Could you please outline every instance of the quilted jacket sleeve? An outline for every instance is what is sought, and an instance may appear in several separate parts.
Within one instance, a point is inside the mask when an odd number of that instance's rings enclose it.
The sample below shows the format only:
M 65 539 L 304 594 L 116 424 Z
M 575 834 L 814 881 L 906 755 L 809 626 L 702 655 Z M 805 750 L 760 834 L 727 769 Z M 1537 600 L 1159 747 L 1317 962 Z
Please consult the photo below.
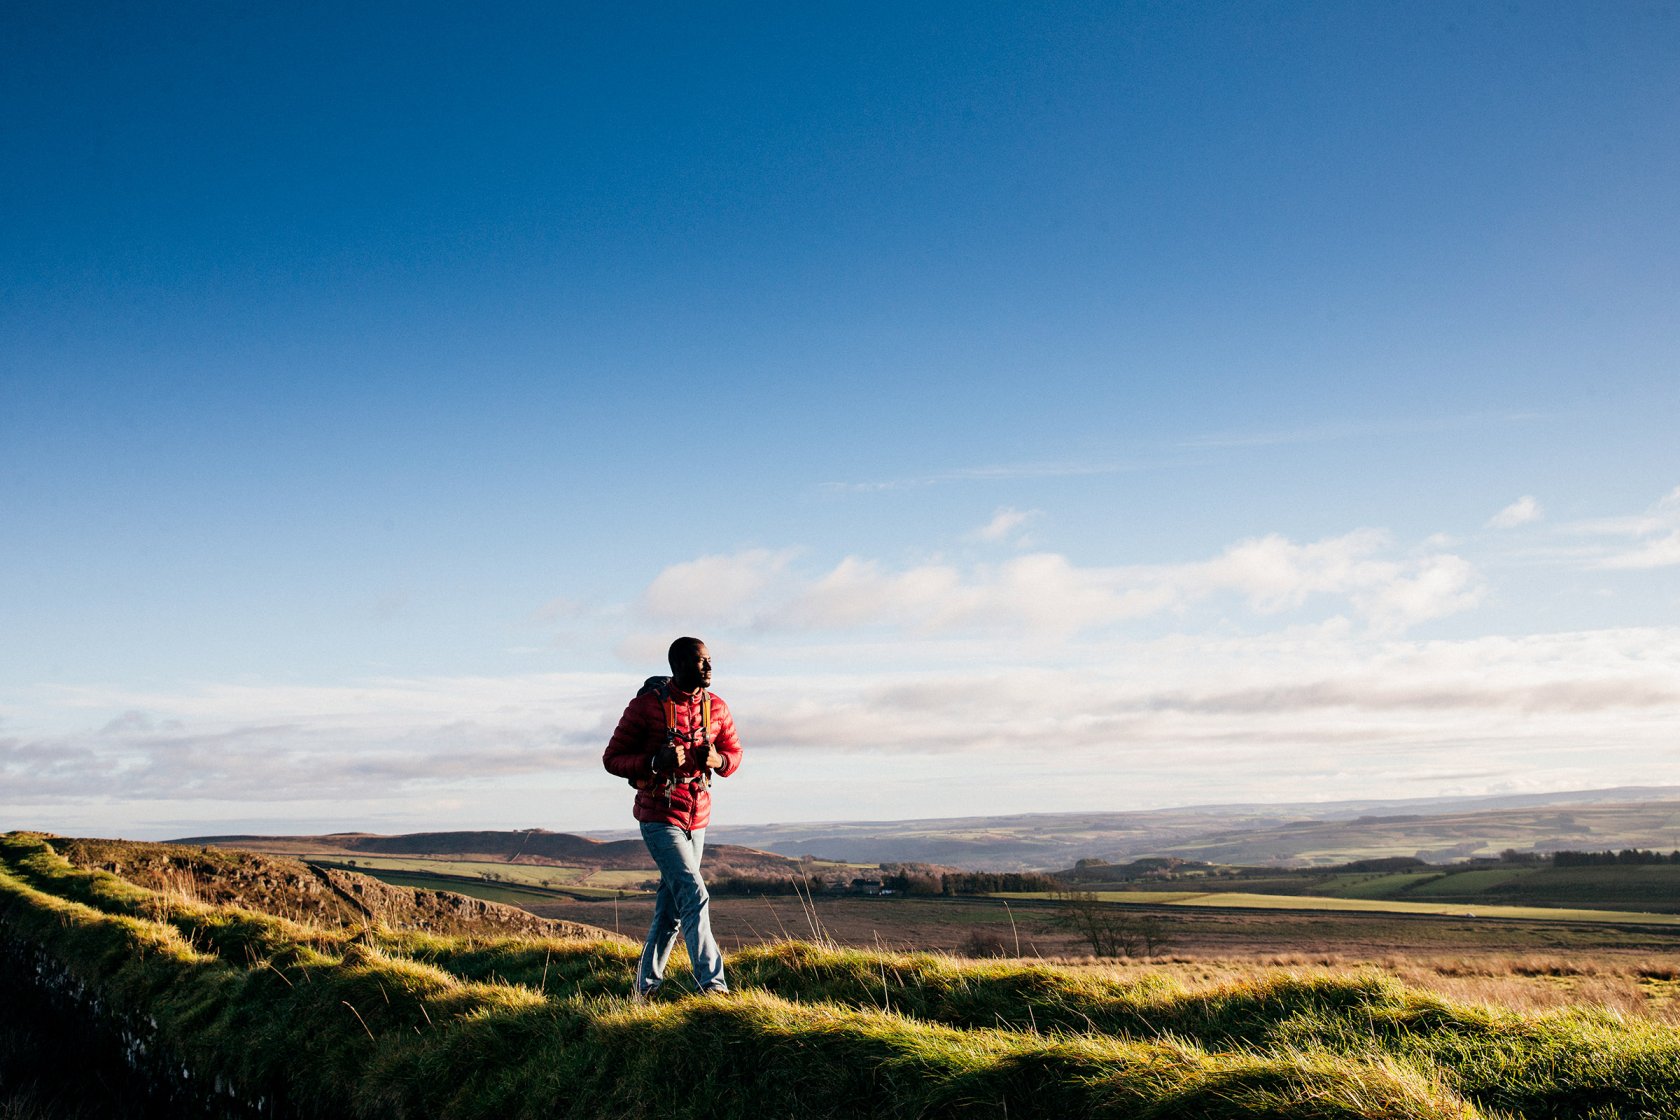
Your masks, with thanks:
M 713 772 L 720 777 L 727 777 L 739 767 L 743 752 L 732 716 L 726 703 L 714 695 L 713 702 L 714 745 L 724 763 Z
M 655 753 L 663 743 L 664 724 L 657 695 L 645 694 L 632 700 L 623 713 L 603 754 L 603 766 L 610 773 L 631 781 L 647 779 L 654 774 L 652 762 Z

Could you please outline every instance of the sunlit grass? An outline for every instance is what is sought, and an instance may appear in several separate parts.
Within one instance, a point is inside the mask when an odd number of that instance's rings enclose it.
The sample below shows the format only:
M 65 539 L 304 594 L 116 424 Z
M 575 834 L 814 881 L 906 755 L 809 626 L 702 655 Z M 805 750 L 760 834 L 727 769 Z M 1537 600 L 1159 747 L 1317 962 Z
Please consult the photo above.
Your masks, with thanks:
M 70 865 L 40 836 L 0 837 L 0 918 L 7 940 L 37 955 L 124 1022 L 149 1022 L 152 1041 L 204 1076 L 225 1078 L 249 1098 L 282 1096 L 296 1112 L 373 1117 L 836 1117 L 1035 1116 L 1360 1117 L 1659 1116 L 1680 1094 L 1680 1044 L 1667 1024 L 1614 1006 L 1622 983 L 1680 984 L 1655 961 L 1643 976 L 1572 971 L 1536 960 L 1530 981 L 1578 985 L 1581 1005 L 1519 1009 L 1482 997 L 1515 974 L 1438 964 L 1433 979 L 1464 984 L 1460 994 L 1430 989 L 1397 969 L 1229 964 L 1196 972 L 1194 963 L 1081 969 L 1018 961 L 974 962 L 936 953 L 901 954 L 788 942 L 736 952 L 729 961 L 736 994 L 719 998 L 684 996 L 676 986 L 650 1005 L 628 1000 L 637 949 L 623 942 L 451 937 L 370 927 L 329 927 L 202 901 L 185 881 L 156 892 Z

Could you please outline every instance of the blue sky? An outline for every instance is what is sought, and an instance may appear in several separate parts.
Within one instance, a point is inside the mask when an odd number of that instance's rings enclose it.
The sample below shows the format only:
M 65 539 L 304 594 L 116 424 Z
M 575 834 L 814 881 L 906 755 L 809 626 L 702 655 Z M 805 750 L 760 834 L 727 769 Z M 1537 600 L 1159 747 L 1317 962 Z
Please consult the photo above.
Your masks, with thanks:
M 1672 729 L 1680 712 L 1680 185 L 1680 9 L 1671 4 L 1241 4 L 750 7 L 452 6 L 9 5 L 0 21 L 0 718 L 0 824 L 144 836 L 228 828 L 612 827 L 627 820 L 626 798 L 594 762 L 619 707 L 677 632 L 707 636 L 752 754 L 722 793 L 720 823 L 1557 789 L 1680 781 Z

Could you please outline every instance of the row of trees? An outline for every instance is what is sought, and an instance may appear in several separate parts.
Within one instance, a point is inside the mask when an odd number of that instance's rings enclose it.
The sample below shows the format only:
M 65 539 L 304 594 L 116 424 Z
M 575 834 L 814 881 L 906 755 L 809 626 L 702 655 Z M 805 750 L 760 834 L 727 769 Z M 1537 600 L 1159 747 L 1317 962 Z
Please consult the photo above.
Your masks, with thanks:
M 949 871 L 923 864 L 883 864 L 882 886 L 886 889 L 908 894 L 953 896 L 1002 892 L 1056 891 L 1064 889 L 1065 884 L 1055 877 L 1046 874 L 1027 872 L 973 872 Z
M 879 880 L 884 889 L 903 894 L 930 896 L 949 896 L 1009 892 L 1060 891 L 1066 885 L 1052 876 L 1039 873 L 998 872 L 953 872 L 918 864 L 898 864 L 885 866 Z M 852 887 L 851 877 L 835 875 L 799 877 L 723 872 L 707 878 L 712 893 L 787 895 L 798 893 L 844 892 Z
M 953 872 L 941 876 L 942 893 L 949 895 L 961 895 L 1006 892 L 1062 891 L 1066 886 L 1060 880 L 1047 874 L 1030 872 Z
M 1680 850 L 1665 854 L 1660 852 L 1631 848 L 1618 851 L 1585 851 L 1565 850 L 1552 853 L 1553 864 L 1558 867 L 1583 866 L 1666 864 L 1680 864 Z

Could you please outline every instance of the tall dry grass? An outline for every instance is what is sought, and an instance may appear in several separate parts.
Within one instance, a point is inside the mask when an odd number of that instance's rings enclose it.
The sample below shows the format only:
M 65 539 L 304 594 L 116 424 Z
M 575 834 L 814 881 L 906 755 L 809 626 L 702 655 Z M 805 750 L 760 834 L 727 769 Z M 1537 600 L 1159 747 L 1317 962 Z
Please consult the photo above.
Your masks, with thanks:
M 1328 954 L 1277 954 L 1255 957 L 1201 957 L 1182 955 L 1119 962 L 1059 957 L 1048 963 L 1117 980 L 1134 981 L 1149 975 L 1170 976 L 1193 990 L 1208 990 L 1247 978 L 1270 978 L 1310 974 L 1346 978 L 1377 971 L 1400 980 L 1403 984 L 1455 1001 L 1526 1013 L 1586 1007 L 1633 1019 L 1680 1027 L 1680 954 L 1620 953 L 1593 956 L 1522 953 L 1507 955 L 1385 955 L 1373 958 Z

